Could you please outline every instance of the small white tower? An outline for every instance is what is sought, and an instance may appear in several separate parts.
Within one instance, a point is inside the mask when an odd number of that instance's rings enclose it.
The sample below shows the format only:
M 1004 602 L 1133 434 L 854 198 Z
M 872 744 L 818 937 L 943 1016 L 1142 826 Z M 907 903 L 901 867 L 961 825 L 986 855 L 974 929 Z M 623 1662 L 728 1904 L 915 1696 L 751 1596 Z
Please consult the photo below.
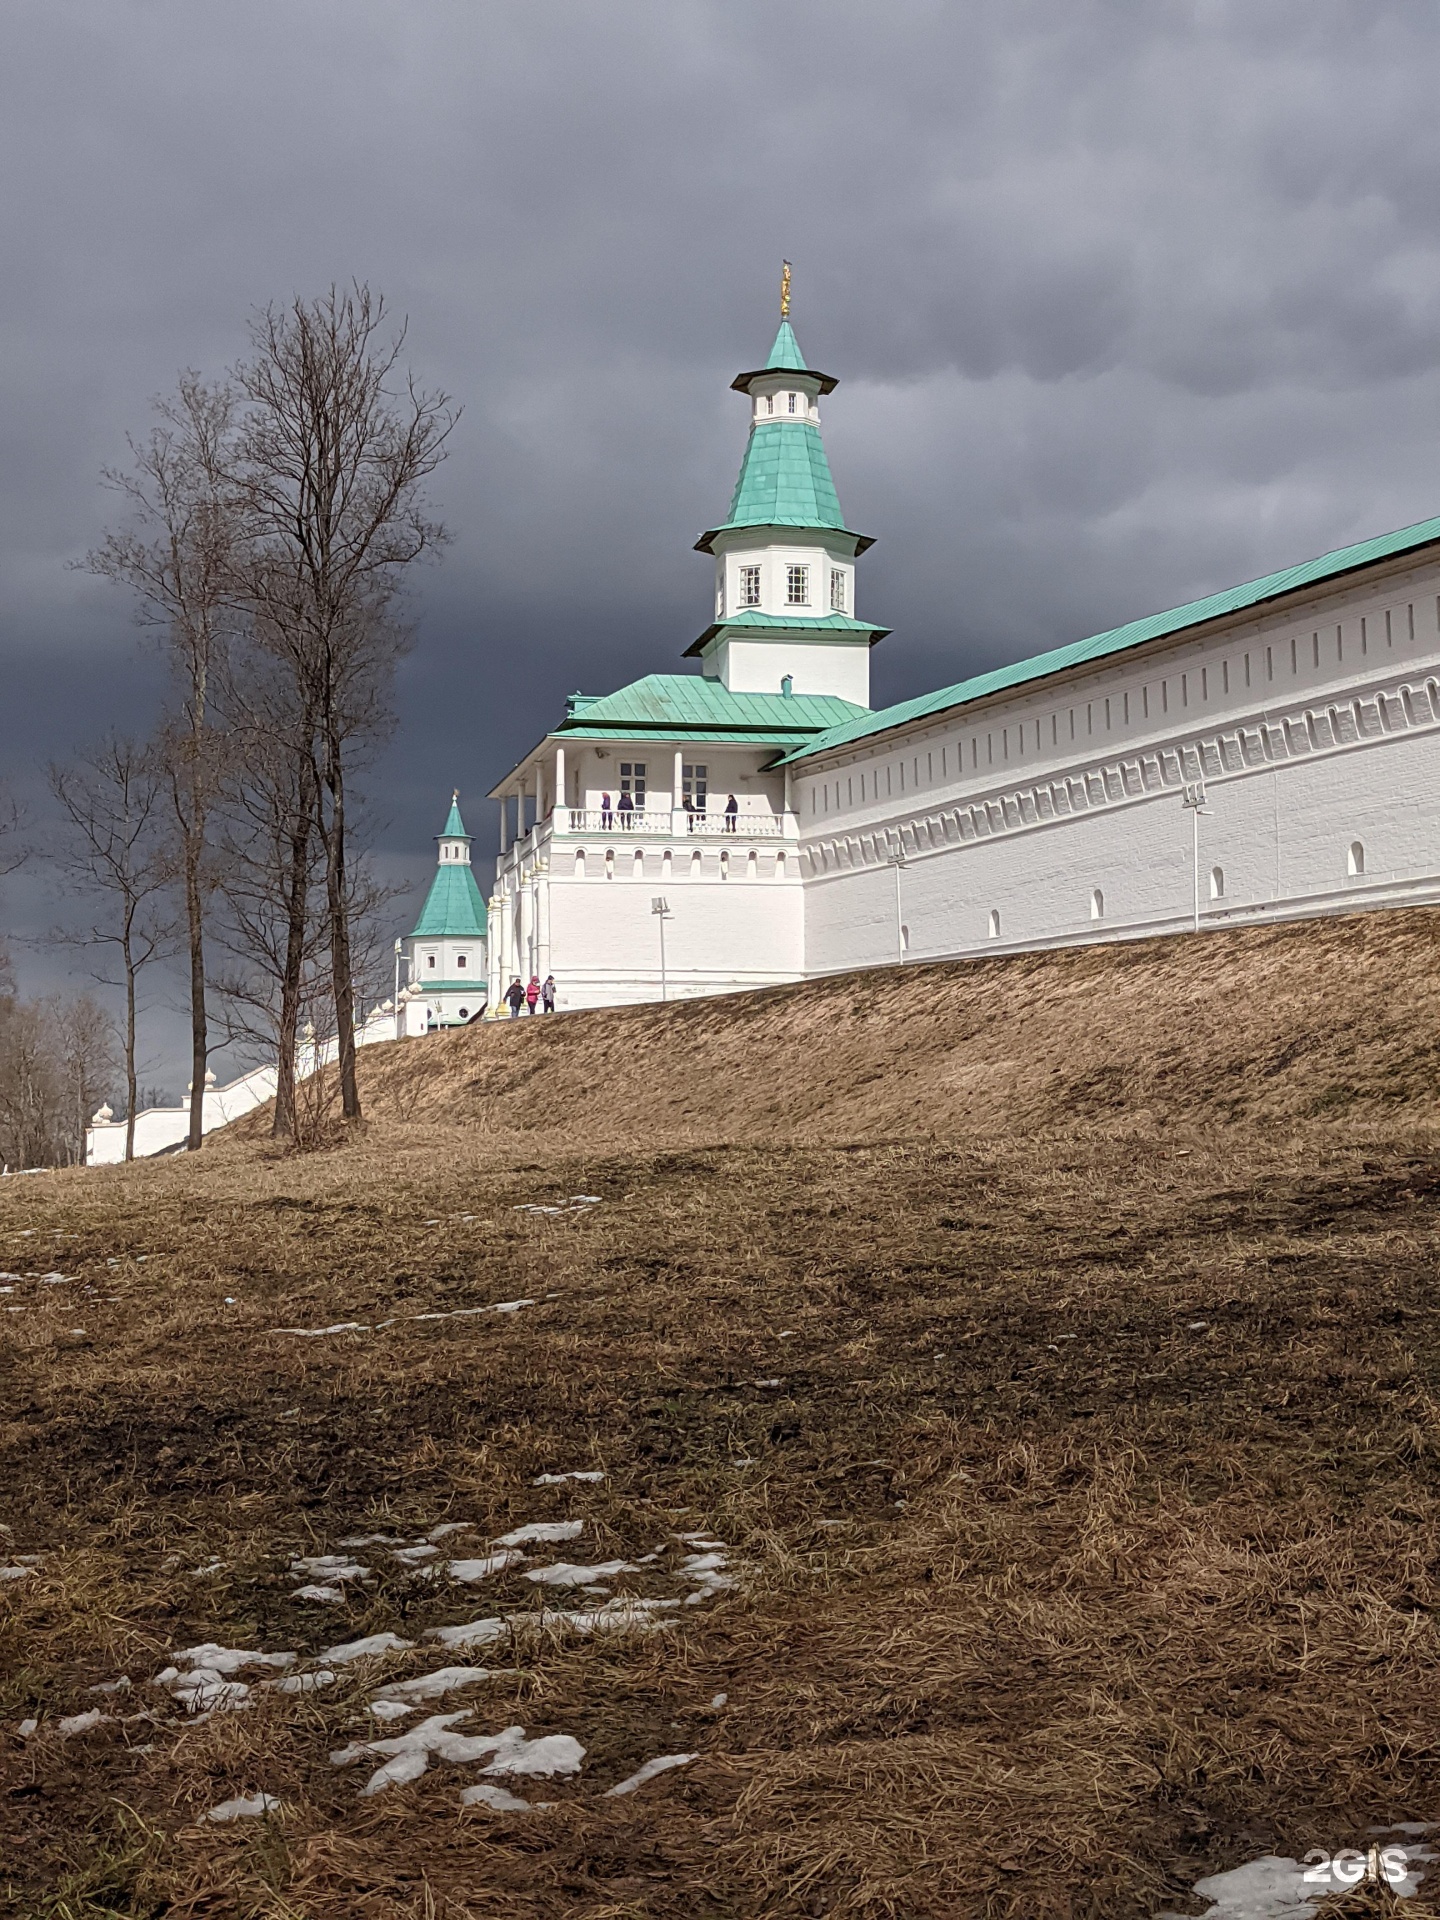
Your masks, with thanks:
M 460 813 L 456 791 L 444 829 L 437 837 L 437 872 L 409 942 L 410 990 L 425 1001 L 428 1028 L 465 1025 L 485 1010 L 487 989 L 487 910 L 471 867 L 471 841 Z

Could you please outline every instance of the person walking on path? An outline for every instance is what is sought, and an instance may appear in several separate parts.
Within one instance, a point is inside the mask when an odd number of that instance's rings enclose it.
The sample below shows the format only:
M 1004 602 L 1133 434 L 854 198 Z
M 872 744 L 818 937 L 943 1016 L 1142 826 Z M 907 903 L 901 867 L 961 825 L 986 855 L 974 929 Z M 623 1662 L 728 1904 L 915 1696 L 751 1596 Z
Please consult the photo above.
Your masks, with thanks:
M 524 997 L 528 1007 L 529 1014 L 533 1016 L 535 1013 L 541 990 L 538 976 L 532 975 L 525 989 Z
M 505 996 L 511 1010 L 511 1019 L 518 1018 L 525 999 L 525 990 L 519 976 L 514 976 Z
M 735 795 L 732 793 L 728 796 L 725 808 L 725 831 L 732 833 L 736 831 L 738 811 L 738 803 Z
M 556 984 L 554 976 L 550 974 L 544 982 L 541 990 L 543 1011 L 548 1014 L 555 1012 L 556 994 Z

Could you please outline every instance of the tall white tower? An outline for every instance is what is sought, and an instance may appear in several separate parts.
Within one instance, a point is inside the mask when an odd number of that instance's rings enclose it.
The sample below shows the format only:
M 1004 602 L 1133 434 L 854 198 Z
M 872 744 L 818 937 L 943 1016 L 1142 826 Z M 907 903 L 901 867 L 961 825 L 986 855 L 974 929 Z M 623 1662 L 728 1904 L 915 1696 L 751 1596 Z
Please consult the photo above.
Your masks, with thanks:
M 788 318 L 788 269 L 783 285 L 781 323 L 765 366 L 739 375 L 731 385 L 751 400 L 751 431 L 727 519 L 699 539 L 696 549 L 714 555 L 716 566 L 716 620 L 687 651 L 701 659 L 702 672 L 736 693 L 829 694 L 869 707 L 869 648 L 889 631 L 855 617 L 855 561 L 874 542 L 846 529 L 820 434 L 819 400 L 838 385 L 832 377 L 808 367 Z

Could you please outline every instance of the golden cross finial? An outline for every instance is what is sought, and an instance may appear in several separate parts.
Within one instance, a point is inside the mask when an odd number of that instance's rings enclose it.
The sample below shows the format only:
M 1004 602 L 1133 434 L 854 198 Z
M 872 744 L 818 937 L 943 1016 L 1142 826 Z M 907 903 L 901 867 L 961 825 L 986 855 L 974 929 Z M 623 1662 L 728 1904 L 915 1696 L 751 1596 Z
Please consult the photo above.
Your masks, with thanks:
M 780 311 L 780 316 L 782 320 L 788 319 L 790 302 L 791 264 L 788 260 L 783 260 L 782 267 Z

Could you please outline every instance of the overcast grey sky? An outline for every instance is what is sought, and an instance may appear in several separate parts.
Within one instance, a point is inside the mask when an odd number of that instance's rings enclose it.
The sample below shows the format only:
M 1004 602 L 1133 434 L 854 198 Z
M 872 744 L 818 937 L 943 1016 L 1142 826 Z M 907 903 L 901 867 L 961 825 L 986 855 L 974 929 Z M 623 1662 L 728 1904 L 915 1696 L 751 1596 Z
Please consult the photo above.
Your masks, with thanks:
M 794 322 L 809 359 L 842 380 L 825 411 L 825 437 L 848 522 L 879 539 L 862 566 L 857 610 L 896 629 L 874 656 L 877 705 L 1440 510 L 1436 424 L 1440 417 L 1440 13 L 1414 0 L 535 0 L 7 0 L 0 23 L 0 326 L 0 773 L 34 796 L 41 769 L 116 719 L 147 720 L 155 679 L 120 592 L 70 570 L 115 511 L 97 478 L 184 365 L 217 372 L 241 353 L 252 308 L 352 277 L 369 279 L 409 321 L 412 365 L 466 408 L 433 494 L 455 537 L 445 561 L 418 583 L 419 644 L 402 680 L 403 725 L 377 784 L 386 866 L 423 883 L 451 785 L 460 785 L 481 857 L 494 841 L 493 808 L 478 797 L 555 717 L 563 693 L 670 670 L 709 616 L 711 565 L 690 547 L 728 502 L 747 422 L 728 380 L 769 347 L 781 255 L 795 262 Z M 26 946 L 55 916 L 43 868 L 0 884 L 0 921 L 32 986 L 72 964 Z M 151 1064 L 178 1085 L 164 1013 L 156 1010 Z

